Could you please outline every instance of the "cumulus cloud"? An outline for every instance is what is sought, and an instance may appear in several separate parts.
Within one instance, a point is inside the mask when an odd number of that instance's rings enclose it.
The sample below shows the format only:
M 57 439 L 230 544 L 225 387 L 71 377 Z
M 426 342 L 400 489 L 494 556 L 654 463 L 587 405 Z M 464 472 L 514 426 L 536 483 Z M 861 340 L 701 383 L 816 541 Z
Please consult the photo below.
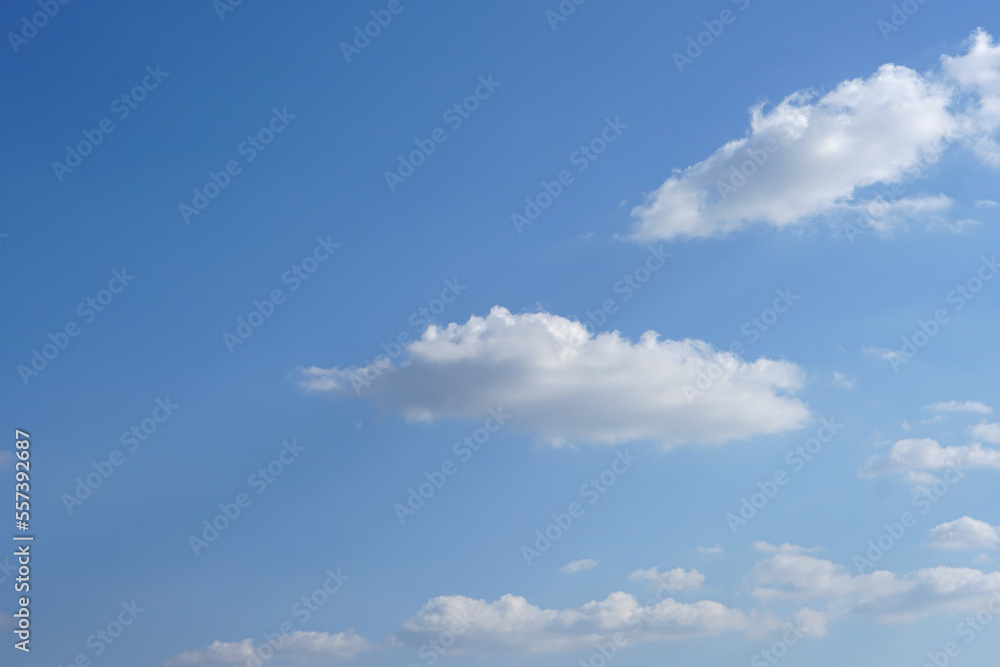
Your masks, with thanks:
M 944 217 L 952 202 L 942 194 L 899 196 L 906 185 L 938 162 L 943 150 L 960 141 L 972 147 L 981 159 L 992 165 L 1000 165 L 1000 148 L 994 139 L 1000 118 L 1000 49 L 988 34 L 979 29 L 971 36 L 964 56 L 943 56 L 940 72 L 924 75 L 906 67 L 886 63 L 871 77 L 846 80 L 824 96 L 808 90 L 794 93 L 769 110 L 763 103 L 751 108 L 749 129 L 744 137 L 728 142 L 703 161 L 675 172 L 634 211 L 633 239 L 642 240 L 722 236 L 756 224 L 783 228 L 825 215 L 869 213 L 867 219 L 877 231 L 888 232 L 906 220 L 917 218 L 929 221 L 932 228 L 950 228 Z M 876 186 L 896 186 L 892 198 L 872 198 L 870 189 Z M 969 224 L 950 226 L 952 231 L 963 231 Z
M 987 423 L 984 421 L 971 428 L 970 433 L 974 440 L 991 444 L 1000 444 L 1000 423 Z
M 700 588 L 705 579 L 704 575 L 696 570 L 687 571 L 682 568 L 676 568 L 661 574 L 656 566 L 645 570 L 640 569 L 633 572 L 628 579 L 632 581 L 646 581 L 655 587 L 661 587 L 673 591 L 680 591 Z
M 776 554 L 754 566 L 751 577 L 756 586 L 753 590 L 754 596 L 766 601 L 788 600 L 826 602 L 835 618 L 849 614 L 861 614 L 882 623 L 908 623 L 933 614 L 975 611 L 989 601 L 1000 588 L 1000 572 L 986 573 L 975 569 L 942 567 L 927 568 L 902 576 L 886 571 L 875 571 L 868 574 L 851 575 L 845 568 L 830 561 L 801 553 L 786 552 Z
M 624 633 L 627 643 L 662 640 L 674 640 L 715 635 L 731 631 L 758 634 L 780 628 L 781 623 L 769 615 L 747 614 L 713 601 L 701 601 L 690 604 L 681 603 L 669 598 L 643 605 L 632 595 L 617 591 L 602 601 L 591 601 L 579 607 L 560 610 L 543 609 L 531 604 L 524 597 L 505 595 L 493 603 L 461 596 L 443 596 L 432 599 L 414 616 L 405 620 L 394 638 L 400 644 L 416 648 L 449 632 L 457 638 L 451 652 L 481 655 L 514 652 L 545 652 L 592 648 L 596 641 L 606 641 L 616 633 Z
M 975 401 L 967 401 L 961 402 L 954 400 L 944 402 L 937 402 L 924 407 L 924 409 L 936 412 L 955 412 L 990 414 L 993 411 L 991 407 L 983 403 Z
M 169 664 L 176 665 L 216 665 L 228 667 L 234 663 L 246 664 L 247 660 L 255 656 L 267 663 L 272 660 L 282 662 L 314 659 L 342 662 L 351 660 L 359 654 L 373 650 L 375 646 L 365 638 L 358 635 L 352 630 L 334 634 L 319 632 L 297 631 L 291 634 L 282 635 L 274 641 L 279 644 L 270 657 L 266 657 L 270 652 L 266 650 L 261 654 L 260 649 L 265 647 L 255 645 L 254 640 L 248 639 L 237 642 L 222 642 L 217 640 L 202 650 L 186 652 L 172 659 Z
M 934 548 L 952 550 L 970 550 L 993 549 L 1000 540 L 1000 529 L 982 521 L 964 516 L 956 520 L 940 524 L 931 529 L 928 545 Z
M 1000 469 L 1000 450 L 982 446 L 979 442 L 968 445 L 942 447 L 937 441 L 927 438 L 921 439 L 905 439 L 897 441 L 885 456 L 874 456 L 869 459 L 860 471 L 861 477 L 870 477 L 886 473 L 907 473 L 939 470 L 956 466 L 967 469 L 976 468 L 987 468 Z M 913 477 L 914 481 L 919 481 L 918 477 Z
M 561 567 L 560 572 L 567 574 L 575 574 L 581 572 L 590 570 L 594 568 L 598 565 L 598 561 L 591 559 L 580 559 L 571 562 Z
M 300 381 L 307 390 L 329 391 L 345 395 L 357 393 L 414 422 L 450 417 L 482 420 L 488 408 L 505 410 L 515 428 L 538 434 L 553 444 L 575 441 L 611 444 L 637 439 L 652 439 L 668 445 L 686 442 L 715 443 L 802 428 L 812 417 L 803 403 L 790 395 L 802 388 L 802 370 L 791 362 L 761 358 L 751 363 L 699 340 L 659 340 L 655 332 L 647 332 L 635 343 L 615 332 L 591 334 L 583 324 L 546 312 L 514 314 L 497 305 L 485 318 L 473 316 L 464 324 L 453 323 L 444 328 L 433 325 L 407 347 L 398 365 L 384 357 L 364 367 L 303 368 Z

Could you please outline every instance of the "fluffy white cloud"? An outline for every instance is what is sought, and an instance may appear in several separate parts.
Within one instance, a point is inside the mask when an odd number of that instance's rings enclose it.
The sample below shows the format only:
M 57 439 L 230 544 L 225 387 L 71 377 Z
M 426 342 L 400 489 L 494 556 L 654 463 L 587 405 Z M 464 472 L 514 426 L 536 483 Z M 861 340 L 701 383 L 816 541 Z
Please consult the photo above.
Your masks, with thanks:
M 978 550 L 995 548 L 1000 539 L 1000 529 L 985 522 L 965 516 L 955 520 L 940 524 L 931 529 L 929 546 L 940 549 L 957 550 Z
M 812 417 L 801 401 L 790 396 L 802 386 L 802 371 L 791 362 L 763 359 L 750 362 L 698 340 L 658 340 L 655 332 L 647 332 L 635 344 L 616 333 L 590 334 L 582 323 L 544 312 L 515 315 L 497 305 L 485 318 L 473 316 L 464 324 L 451 323 L 445 329 L 431 325 L 420 338 L 406 347 L 403 361 L 396 366 L 385 357 L 363 368 L 302 369 L 302 385 L 309 390 L 358 393 L 416 422 L 448 417 L 482 420 L 489 409 L 503 408 L 515 428 L 539 434 L 554 444 L 570 441 L 618 443 L 635 439 L 652 439 L 667 445 L 684 442 L 715 443 L 802 428 Z
M 995 132 L 1000 123 L 1000 45 L 995 44 L 991 36 L 982 29 L 977 29 L 970 39 L 970 47 L 967 54 L 959 57 L 942 56 L 944 70 L 948 77 L 956 82 L 963 93 L 971 97 L 971 102 L 961 118 L 963 134 L 966 140 L 973 145 L 978 155 L 987 162 L 995 166 L 1000 166 L 1000 145 L 996 142 Z
M 938 412 L 959 412 L 989 414 L 993 411 L 991 407 L 980 402 L 974 401 L 967 401 L 961 402 L 953 400 L 946 402 L 937 402 L 927 406 L 923 409 Z
M 638 240 L 722 236 L 754 224 L 787 227 L 821 215 L 869 213 L 875 230 L 887 231 L 908 218 L 929 219 L 931 227 L 960 231 L 968 225 L 950 226 L 942 217 L 952 202 L 944 195 L 897 196 L 873 199 L 865 188 L 909 183 L 937 161 L 943 150 L 956 141 L 966 141 L 987 162 L 1000 165 L 1000 148 L 994 138 L 1000 119 L 1000 50 L 981 29 L 970 38 L 967 54 L 956 57 L 944 56 L 940 73 L 924 75 L 906 67 L 885 64 L 869 78 L 847 80 L 822 97 L 811 91 L 797 91 L 766 112 L 762 103 L 751 110 L 750 127 L 744 138 L 728 142 L 704 161 L 675 172 L 632 213 L 636 219 L 632 234 Z
M 682 568 L 676 568 L 661 574 L 656 566 L 645 570 L 641 569 L 634 571 L 628 578 L 633 581 L 648 581 L 653 587 L 661 587 L 669 591 L 680 591 L 700 588 L 705 579 L 704 575 L 696 570 L 687 571 Z
M 860 471 L 861 477 L 869 477 L 885 473 L 903 473 L 938 470 L 955 466 L 966 468 L 987 468 L 1000 469 L 1000 450 L 982 446 L 978 443 L 962 446 L 942 447 L 937 441 L 927 438 L 920 439 L 905 439 L 897 441 L 884 457 L 874 456 L 869 459 Z
M 297 661 L 307 659 L 317 659 L 337 661 L 349 661 L 361 653 L 373 650 L 376 646 L 351 630 L 334 634 L 314 632 L 297 631 L 274 640 L 279 645 L 270 658 L 264 658 L 270 653 L 265 650 L 263 656 L 259 651 L 264 646 L 256 646 L 252 639 L 247 639 L 237 642 L 227 642 L 215 641 L 203 650 L 182 653 L 171 660 L 169 664 L 184 665 L 223 665 L 228 666 L 237 663 L 245 664 L 253 655 L 266 662 L 271 660 L 284 661 Z
M 592 648 L 595 642 L 605 640 L 619 632 L 625 635 L 627 643 L 660 640 L 673 640 L 714 635 L 730 631 L 757 634 L 781 628 L 781 623 L 772 617 L 744 613 L 713 601 L 701 601 L 690 604 L 680 603 L 671 598 L 642 604 L 632 595 L 617 591 L 602 601 L 591 601 L 579 607 L 560 610 L 542 609 L 531 604 L 524 597 L 505 595 L 493 603 L 461 596 L 443 596 L 432 599 L 414 616 L 405 620 L 395 636 L 395 642 L 416 648 L 449 632 L 457 638 L 449 652 L 484 655 L 493 653 L 558 651 Z
M 756 564 L 751 575 L 756 587 L 752 594 L 763 600 L 824 601 L 835 617 L 851 614 L 861 614 L 883 623 L 904 623 L 914 621 L 932 614 L 975 611 L 990 601 L 1000 588 L 1000 572 L 985 573 L 976 569 L 941 567 L 928 568 L 902 576 L 886 571 L 877 571 L 862 575 L 852 575 L 844 568 L 832 562 L 801 553 L 786 552 L 777 554 Z
M 1000 423 L 995 422 L 991 423 L 982 422 L 971 428 L 970 433 L 974 440 L 991 444 L 1000 444 Z
M 580 559 L 571 562 L 561 567 L 560 572 L 567 574 L 575 574 L 581 572 L 590 570 L 594 568 L 598 565 L 598 561 L 591 559 Z

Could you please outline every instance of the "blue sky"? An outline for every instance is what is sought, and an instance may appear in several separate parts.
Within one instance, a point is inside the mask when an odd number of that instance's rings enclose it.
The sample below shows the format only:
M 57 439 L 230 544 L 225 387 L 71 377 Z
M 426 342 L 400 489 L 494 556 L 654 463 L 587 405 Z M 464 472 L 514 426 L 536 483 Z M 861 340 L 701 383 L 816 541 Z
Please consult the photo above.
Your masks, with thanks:
M 1000 512 L 993 501 L 1000 456 L 995 354 L 1000 147 L 1000 30 L 987 3 L 599 2 L 424 3 L 188 2 L 172 6 L 17 1 L 4 7 L 6 109 L 0 263 L 6 285 L 2 418 L 6 429 L 32 433 L 32 653 L 13 649 L 13 546 L 0 557 L 0 619 L 11 664 L 209 665 L 746 665 L 934 664 L 987 664 L 1000 598 Z M 0 448 L 0 489 L 14 493 L 14 437 Z

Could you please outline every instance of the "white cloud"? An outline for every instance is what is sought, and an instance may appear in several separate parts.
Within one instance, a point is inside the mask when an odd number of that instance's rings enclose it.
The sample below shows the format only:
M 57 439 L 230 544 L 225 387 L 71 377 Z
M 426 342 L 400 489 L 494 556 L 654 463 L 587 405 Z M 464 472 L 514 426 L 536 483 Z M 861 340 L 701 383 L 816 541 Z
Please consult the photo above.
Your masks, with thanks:
M 723 548 L 718 545 L 713 547 L 703 547 L 699 546 L 697 550 L 698 553 L 715 555 L 723 553 Z
M 786 543 L 777 546 L 765 541 L 757 541 L 752 545 L 756 550 L 763 553 L 776 554 L 795 554 L 814 553 L 822 550 L 818 547 L 808 548 L 797 545 Z
M 984 200 L 979 200 L 975 202 L 975 206 L 987 208 L 1000 207 L 1000 202 L 990 199 Z
M 481 420 L 488 409 L 503 408 L 516 428 L 540 435 L 555 445 L 568 441 L 616 443 L 637 439 L 652 439 L 667 445 L 685 442 L 714 443 L 801 428 L 812 418 L 802 401 L 788 396 L 801 388 L 803 372 L 793 363 L 762 358 L 750 363 L 699 340 L 658 340 L 655 332 L 647 332 L 635 344 L 616 333 L 590 334 L 582 323 L 544 312 L 514 315 L 498 305 L 485 318 L 473 316 L 464 324 L 449 324 L 445 329 L 431 325 L 419 339 L 406 347 L 404 360 L 396 366 L 383 357 L 381 366 L 302 370 L 302 384 L 306 389 L 351 395 L 352 389 L 412 421 L 429 421 L 448 417 Z M 704 392 L 696 396 L 689 392 L 707 386 Z
M 930 410 L 936 412 L 958 412 L 987 414 L 993 411 L 991 407 L 980 402 L 974 401 L 967 401 L 961 402 L 954 400 L 946 402 L 937 402 L 924 407 L 925 410 Z
M 958 550 L 978 550 L 995 548 L 1000 539 L 1000 529 L 985 522 L 965 516 L 955 520 L 940 524 L 931 529 L 928 546 L 939 549 Z
M 902 356 L 902 353 L 898 350 L 866 346 L 862 348 L 862 352 L 867 356 L 871 356 L 879 358 L 880 360 L 892 362 L 893 360 Z
M 854 388 L 856 383 L 855 379 L 847 377 L 848 376 L 836 371 L 833 374 L 833 384 L 845 388 Z
M 1000 423 L 987 423 L 983 421 L 969 430 L 974 440 L 991 444 L 1000 444 Z
M 878 571 L 856 576 L 830 561 L 799 553 L 780 553 L 756 564 L 751 575 L 756 587 L 752 593 L 764 601 L 825 601 L 834 617 L 850 614 L 861 614 L 883 623 L 908 623 L 932 614 L 975 611 L 989 601 L 1000 588 L 1000 572 L 984 573 L 975 569 L 943 567 L 928 568 L 902 576 L 886 571 Z
M 876 456 L 871 457 L 860 471 L 861 477 L 869 477 L 885 473 L 905 473 L 909 472 L 939 470 L 953 466 L 959 466 L 965 468 L 987 468 L 1000 469 L 1000 450 L 982 446 L 978 443 L 962 446 L 943 447 L 932 438 L 898 440 L 884 457 Z
M 981 159 L 995 166 L 1000 166 L 1000 146 L 996 142 L 995 132 L 1000 123 L 1000 45 L 994 44 L 991 36 L 980 28 L 975 31 L 969 41 L 969 52 L 961 57 L 942 56 L 945 74 L 957 83 L 963 93 L 971 97 L 967 110 L 960 116 L 963 138 L 972 145 Z
M 341 662 L 351 660 L 359 654 L 373 650 L 376 646 L 352 630 L 334 634 L 298 631 L 288 635 L 281 635 L 275 642 L 280 642 L 271 659 L 299 661 L 308 659 L 329 660 Z M 244 663 L 255 655 L 260 657 L 259 648 L 251 638 L 236 642 L 227 642 L 215 641 L 203 650 L 182 653 L 171 660 L 169 664 L 182 665 L 223 665 L 228 666 L 234 663 Z
M 687 571 L 682 568 L 676 568 L 661 574 L 656 566 L 645 570 L 640 569 L 633 572 L 628 579 L 632 581 L 648 581 L 655 587 L 660 587 L 670 591 L 679 591 L 696 589 L 700 588 L 705 579 L 704 575 L 696 570 Z
M 870 212 L 875 230 L 886 232 L 912 218 L 927 220 L 930 227 L 961 231 L 970 225 L 950 224 L 942 217 L 952 203 L 945 195 L 915 195 L 891 200 L 872 199 L 866 188 L 909 183 L 937 162 L 942 152 L 954 142 L 965 141 L 988 164 L 1000 164 L 1000 148 L 993 137 L 1000 121 L 1000 49 L 985 32 L 977 31 L 968 43 L 968 53 L 957 57 L 943 56 L 941 71 L 927 76 L 905 67 L 886 63 L 872 77 L 845 81 L 824 96 L 808 91 L 795 92 L 767 111 L 762 103 L 753 108 L 746 137 L 728 142 L 700 163 L 676 171 L 633 212 L 635 223 L 631 234 L 638 240 L 722 236 L 759 223 L 782 229 L 819 216 Z
M 618 632 L 624 634 L 628 643 L 661 640 L 674 640 L 715 635 L 730 631 L 756 634 L 780 628 L 781 623 L 769 615 L 747 614 L 713 601 L 701 601 L 689 604 L 680 603 L 671 598 L 642 604 L 632 595 L 617 591 L 602 601 L 591 601 L 579 607 L 560 610 L 542 609 L 529 603 L 525 598 L 508 594 L 491 603 L 462 596 L 443 596 L 432 599 L 414 616 L 405 620 L 394 638 L 397 643 L 413 647 L 438 638 L 445 632 L 450 632 L 458 638 L 450 652 L 480 655 L 513 652 L 536 652 L 586 649 Z
M 567 574 L 575 574 L 581 572 L 590 570 L 594 568 L 598 565 L 598 561 L 587 558 L 573 561 L 561 567 L 560 572 Z
M 8 469 L 12 467 L 13 462 L 15 458 L 13 452 L 6 450 L 0 450 L 0 469 Z

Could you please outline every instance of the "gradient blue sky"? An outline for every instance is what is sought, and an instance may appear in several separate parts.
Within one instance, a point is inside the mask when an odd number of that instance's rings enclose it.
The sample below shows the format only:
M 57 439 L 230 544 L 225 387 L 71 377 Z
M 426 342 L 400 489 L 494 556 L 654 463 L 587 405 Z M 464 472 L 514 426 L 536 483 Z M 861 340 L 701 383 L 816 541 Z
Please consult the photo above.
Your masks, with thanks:
M 3 645 L 4 664 L 68 665 L 82 653 L 96 665 L 235 664 L 288 621 L 297 634 L 270 664 L 427 665 L 419 648 L 443 631 L 435 624 L 482 602 L 470 632 L 438 662 L 456 665 L 566 665 L 589 659 L 606 628 L 590 617 L 539 630 L 544 614 L 495 602 L 511 594 L 542 610 L 572 610 L 621 592 L 643 602 L 654 593 L 635 571 L 681 569 L 694 584 L 675 594 L 678 603 L 719 602 L 733 627 L 696 620 L 698 638 L 638 633 L 612 658 L 615 665 L 746 665 L 782 637 L 781 623 L 804 607 L 823 618 L 779 660 L 784 666 L 919 664 L 954 639 L 963 665 L 988 664 L 997 627 L 966 645 L 955 627 L 1000 587 L 996 564 L 996 376 L 997 284 L 989 283 L 959 311 L 947 296 L 999 248 L 996 137 L 999 66 L 988 36 L 970 79 L 947 73 L 940 57 L 967 55 L 976 28 L 998 37 L 995 7 L 983 1 L 927 3 L 886 39 L 877 24 L 893 14 L 892 3 L 586 2 L 554 30 L 546 16 L 559 2 L 429 3 L 407 1 L 372 43 L 346 63 L 340 44 L 388 3 L 244 2 L 221 19 L 210 0 L 170 4 L 69 2 L 32 37 L 0 58 L 6 83 L 0 270 L 6 285 L 1 416 L 7 433 L 27 429 L 33 438 L 34 638 L 30 657 Z M 790 105 L 830 133 L 790 139 L 741 194 L 777 204 L 816 199 L 778 215 L 708 210 L 681 221 L 675 203 L 702 186 L 726 142 L 767 136 L 751 129 L 751 109 L 761 102 L 764 116 L 805 88 L 817 92 Z M 747 366 L 727 392 L 707 393 L 715 418 L 673 400 L 684 383 L 670 374 L 736 343 Z M 520 548 L 580 496 L 579 488 L 627 450 L 639 460 L 529 567 Z M 355 395 L 343 378 L 372 362 L 390 340 L 425 335 L 419 314 L 446 290 L 446 280 L 467 287 L 436 319 L 453 332 L 432 331 L 369 391 Z M 726 519 L 820 427 L 823 417 L 844 427 L 748 524 L 734 533 Z M 619 307 L 597 331 L 621 333 L 586 342 L 587 362 L 567 363 L 552 336 L 609 300 Z M 883 590 L 859 577 L 853 559 L 908 509 L 917 521 L 875 566 L 893 580 Z M 944 475 L 933 460 L 981 461 L 924 515 L 911 499 Z M 402 526 L 393 508 L 448 458 L 458 471 Z M 253 501 L 215 542 L 195 556 L 188 539 L 242 492 Z M 533 224 L 517 232 L 510 218 L 564 169 L 574 180 Z M 222 337 L 276 288 L 287 300 L 232 353 Z M 844 231 L 874 194 L 896 182 L 901 206 L 856 237 Z M 393 192 L 383 175 L 438 127 L 448 138 Z M 178 208 L 233 159 L 241 172 L 187 225 Z M 116 128 L 61 182 L 51 166 L 105 118 Z M 126 460 L 82 505 L 68 512 L 63 498 L 116 449 Z M 133 599 L 146 611 L 99 657 L 87 640 Z M 468 462 L 452 450 L 499 406 L 513 415 Z M 38 375 L 23 381 L 18 369 L 71 321 L 81 330 Z M 726 9 L 734 20 L 680 73 L 673 56 Z M 339 568 L 350 579 L 305 623 L 291 610 Z M 892 353 L 940 308 L 949 322 L 905 365 Z M 78 307 L 123 269 L 135 278 L 91 322 Z M 501 85 L 456 129 L 442 115 L 491 76 Z M 247 480 L 294 439 L 305 450 L 264 490 Z M 168 398 L 179 407 L 132 453 L 120 440 Z M 582 173 L 572 154 L 600 134 L 609 118 L 628 126 Z M 614 287 L 660 247 L 671 256 L 627 301 Z M 111 103 L 141 83 L 148 67 L 170 73 L 122 120 Z M 268 125 L 277 108 L 295 116 L 251 162 L 239 144 Z M 297 290 L 285 273 L 315 251 L 318 237 L 340 245 Z M 873 131 L 887 108 L 928 136 L 909 145 Z M 824 200 L 824 161 L 840 140 L 851 147 L 836 169 L 848 188 Z M 777 289 L 799 297 L 759 338 L 746 333 L 775 301 Z M 40 8 L 20 0 L 0 11 L 5 34 Z M 930 148 L 942 148 L 918 179 L 897 173 Z M 867 81 L 850 103 L 824 96 L 852 79 Z M 12 461 L 0 453 L 0 491 L 12 495 Z M 888 62 L 900 67 L 883 91 L 870 79 Z M 0 593 L 0 613 L 15 610 L 9 578 Z M 638 341 L 649 330 L 661 337 L 646 358 Z M 597 565 L 569 575 L 559 568 L 584 558 Z M 944 592 L 950 576 L 962 580 L 960 596 Z M 763 178 L 770 166 L 802 179 Z M 905 608 L 920 618 L 889 619 Z

